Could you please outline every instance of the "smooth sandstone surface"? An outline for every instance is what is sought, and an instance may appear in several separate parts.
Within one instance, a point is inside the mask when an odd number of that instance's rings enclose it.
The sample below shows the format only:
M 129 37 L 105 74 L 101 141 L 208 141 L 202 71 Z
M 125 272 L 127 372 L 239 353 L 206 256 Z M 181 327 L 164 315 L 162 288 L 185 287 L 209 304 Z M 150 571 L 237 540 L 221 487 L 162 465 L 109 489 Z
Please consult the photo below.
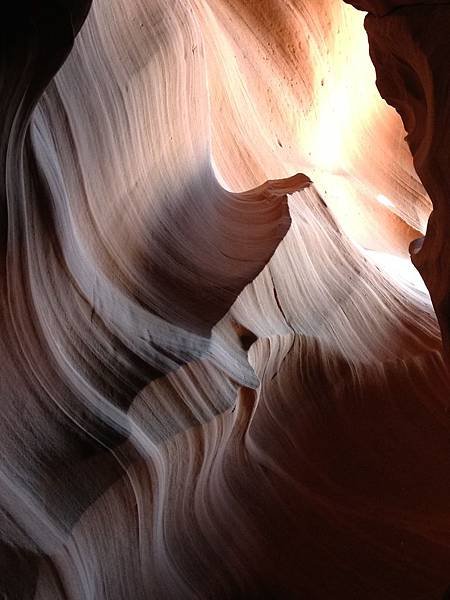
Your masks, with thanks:
M 0 25 L 0 279 L 0 450 L 0 595 L 7 600 L 290 599 L 441 600 L 450 586 L 450 454 L 449 147 L 450 5 L 445 2 L 309 0 L 49 0 L 39 3 L 17 2 Z

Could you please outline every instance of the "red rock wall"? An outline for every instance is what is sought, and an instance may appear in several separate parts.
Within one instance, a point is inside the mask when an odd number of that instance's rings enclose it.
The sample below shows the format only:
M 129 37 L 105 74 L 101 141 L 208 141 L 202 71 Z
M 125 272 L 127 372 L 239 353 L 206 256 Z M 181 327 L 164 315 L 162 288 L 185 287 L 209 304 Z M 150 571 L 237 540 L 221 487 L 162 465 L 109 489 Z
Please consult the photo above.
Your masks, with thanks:
M 7 600 L 290 599 L 439 600 L 450 584 L 450 447 L 450 381 L 442 347 L 448 350 L 447 168 L 448 158 L 448 9 L 438 2 L 400 8 L 392 2 L 353 3 L 374 13 L 367 17 L 341 0 L 100 0 L 17 3 L 0 24 L 0 159 L 0 392 L 3 406 L 0 424 L 0 595 Z

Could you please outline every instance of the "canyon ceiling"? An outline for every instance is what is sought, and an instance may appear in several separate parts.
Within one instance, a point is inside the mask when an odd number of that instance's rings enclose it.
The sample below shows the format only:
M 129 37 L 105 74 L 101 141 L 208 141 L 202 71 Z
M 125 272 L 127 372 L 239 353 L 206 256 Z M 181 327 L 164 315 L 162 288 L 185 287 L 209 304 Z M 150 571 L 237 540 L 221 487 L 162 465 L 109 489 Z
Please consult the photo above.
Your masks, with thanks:
M 450 32 L 450 1 L 390 0 L 17 0 L 4 12 L 0 27 L 0 246 L 0 450 L 0 595 L 3 600 L 266 600 L 442 600 L 450 587 Z

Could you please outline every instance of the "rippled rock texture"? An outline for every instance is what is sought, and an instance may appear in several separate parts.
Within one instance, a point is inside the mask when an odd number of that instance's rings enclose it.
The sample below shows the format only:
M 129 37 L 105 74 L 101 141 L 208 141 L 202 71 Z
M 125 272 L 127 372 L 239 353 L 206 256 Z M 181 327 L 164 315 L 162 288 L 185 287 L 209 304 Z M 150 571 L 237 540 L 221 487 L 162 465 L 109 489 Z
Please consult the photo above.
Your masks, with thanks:
M 45 2 L 16 2 L 1 23 L 0 245 L 0 387 L 1 393 L 0 596 L 8 600 L 287 599 L 440 600 L 450 585 L 450 384 L 446 359 L 450 349 L 449 147 L 450 4 L 439 2 L 314 0 L 49 0 Z

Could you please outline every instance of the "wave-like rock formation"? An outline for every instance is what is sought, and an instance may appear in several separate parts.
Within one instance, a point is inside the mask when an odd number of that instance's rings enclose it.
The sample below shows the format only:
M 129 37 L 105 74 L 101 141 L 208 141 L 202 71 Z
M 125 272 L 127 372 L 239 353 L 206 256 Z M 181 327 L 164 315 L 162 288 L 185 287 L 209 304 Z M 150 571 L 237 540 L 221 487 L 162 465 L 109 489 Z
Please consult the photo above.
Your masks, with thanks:
M 1 23 L 0 247 L 0 384 L 2 407 L 0 426 L 0 596 L 6 600 L 291 599 L 440 600 L 450 585 L 450 384 L 449 109 L 450 3 L 393 0 L 47 0 L 14 3 Z

